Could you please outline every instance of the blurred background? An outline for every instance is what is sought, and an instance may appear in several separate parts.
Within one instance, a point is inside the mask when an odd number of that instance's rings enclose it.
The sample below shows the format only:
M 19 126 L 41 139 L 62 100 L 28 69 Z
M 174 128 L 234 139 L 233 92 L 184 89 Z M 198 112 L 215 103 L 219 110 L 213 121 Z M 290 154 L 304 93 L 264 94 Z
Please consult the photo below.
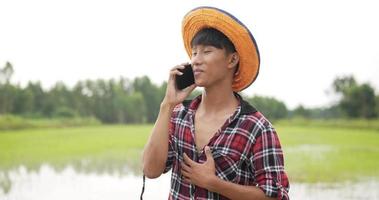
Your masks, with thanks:
M 240 94 L 266 116 L 277 130 L 285 155 L 285 167 L 291 182 L 290 195 L 292 199 L 379 199 L 379 69 L 379 47 L 378 4 L 374 1 L 281 1 L 148 1 L 128 2 L 114 0 L 106 1 L 41 0 L 31 1 L 0 1 L 0 199 L 138 199 L 142 187 L 141 154 L 159 111 L 159 106 L 165 93 L 169 69 L 188 60 L 181 37 L 181 20 L 188 11 L 199 6 L 214 6 L 228 11 L 239 19 L 250 29 L 259 47 L 261 59 L 260 73 L 255 83 Z M 170 176 L 169 172 L 156 179 L 146 181 L 145 199 L 168 199 Z M 199 95 L 203 89 L 197 88 L 189 98 Z

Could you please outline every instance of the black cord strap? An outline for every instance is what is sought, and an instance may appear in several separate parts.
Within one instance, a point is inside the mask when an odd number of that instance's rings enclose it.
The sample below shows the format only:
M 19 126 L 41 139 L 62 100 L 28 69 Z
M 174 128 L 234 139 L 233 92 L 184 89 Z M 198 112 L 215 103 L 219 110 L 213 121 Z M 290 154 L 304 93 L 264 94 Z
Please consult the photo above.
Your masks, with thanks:
M 143 185 L 140 197 L 140 200 L 143 200 L 143 196 L 145 188 L 145 175 L 143 175 Z

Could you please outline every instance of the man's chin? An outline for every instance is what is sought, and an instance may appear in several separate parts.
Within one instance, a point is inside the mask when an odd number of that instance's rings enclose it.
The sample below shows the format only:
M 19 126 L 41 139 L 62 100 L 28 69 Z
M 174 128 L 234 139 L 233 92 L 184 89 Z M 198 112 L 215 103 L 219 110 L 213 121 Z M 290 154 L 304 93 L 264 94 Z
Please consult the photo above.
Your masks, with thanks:
M 204 87 L 205 86 L 203 82 L 199 81 L 195 81 L 197 87 Z

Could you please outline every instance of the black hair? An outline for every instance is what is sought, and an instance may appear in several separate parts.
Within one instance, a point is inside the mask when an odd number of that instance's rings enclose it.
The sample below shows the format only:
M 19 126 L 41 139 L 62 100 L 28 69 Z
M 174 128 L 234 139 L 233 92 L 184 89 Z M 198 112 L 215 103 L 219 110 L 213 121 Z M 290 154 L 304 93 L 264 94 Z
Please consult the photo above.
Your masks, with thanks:
M 215 47 L 219 49 L 225 49 L 227 54 L 236 52 L 235 48 L 233 44 L 228 37 L 218 30 L 213 28 L 205 28 L 201 30 L 194 36 L 194 37 L 191 42 L 191 47 L 193 47 L 199 45 L 209 45 Z

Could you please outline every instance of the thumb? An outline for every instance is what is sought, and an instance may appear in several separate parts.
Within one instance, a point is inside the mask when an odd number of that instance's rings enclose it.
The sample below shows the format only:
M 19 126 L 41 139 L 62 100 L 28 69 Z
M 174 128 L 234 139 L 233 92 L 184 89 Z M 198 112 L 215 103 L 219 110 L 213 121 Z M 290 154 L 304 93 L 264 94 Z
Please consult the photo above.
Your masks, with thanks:
M 213 161 L 214 160 L 213 157 L 211 150 L 210 150 L 209 146 L 206 146 L 205 148 L 205 152 L 207 160 L 208 161 L 212 160 Z
M 184 90 L 186 93 L 190 93 L 197 87 L 195 83 L 191 85 L 184 89 Z

